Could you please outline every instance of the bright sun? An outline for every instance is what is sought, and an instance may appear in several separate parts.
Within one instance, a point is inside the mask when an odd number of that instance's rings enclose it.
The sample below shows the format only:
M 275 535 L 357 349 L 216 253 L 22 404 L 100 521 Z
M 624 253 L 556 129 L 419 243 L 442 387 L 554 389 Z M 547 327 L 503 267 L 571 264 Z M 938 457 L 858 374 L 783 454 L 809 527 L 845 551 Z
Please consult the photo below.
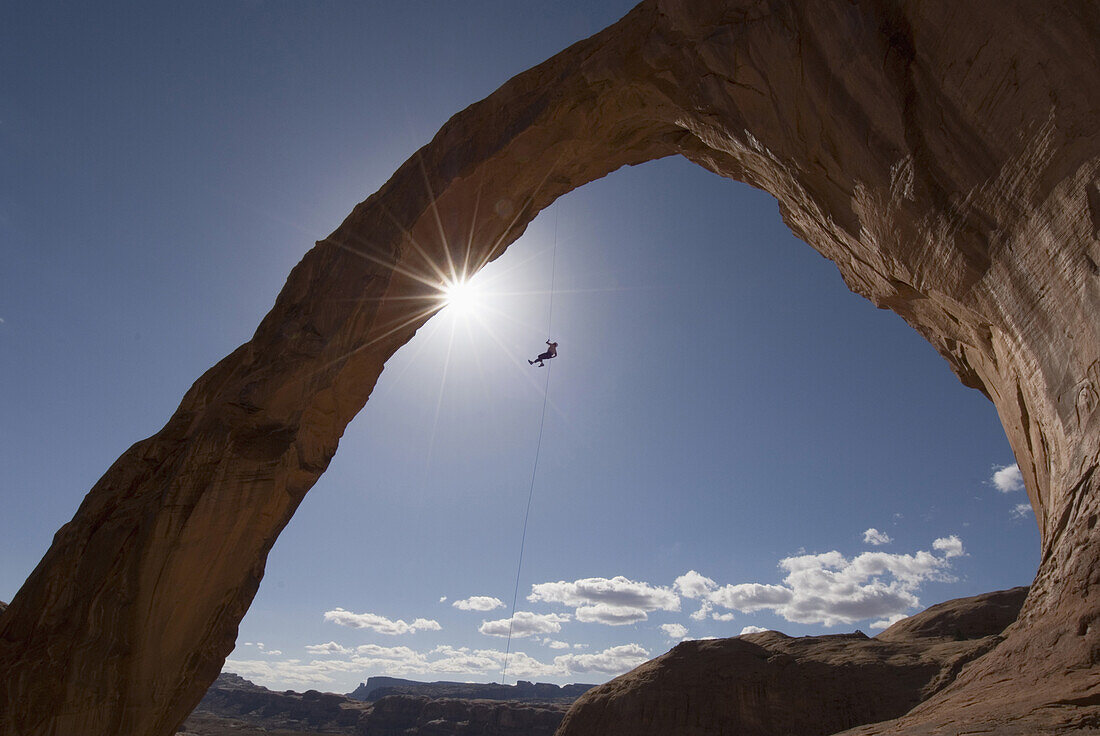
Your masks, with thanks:
M 479 288 L 468 280 L 458 280 L 446 286 L 443 291 L 444 306 L 448 308 L 458 315 L 473 315 L 479 311 L 481 304 L 482 296 Z

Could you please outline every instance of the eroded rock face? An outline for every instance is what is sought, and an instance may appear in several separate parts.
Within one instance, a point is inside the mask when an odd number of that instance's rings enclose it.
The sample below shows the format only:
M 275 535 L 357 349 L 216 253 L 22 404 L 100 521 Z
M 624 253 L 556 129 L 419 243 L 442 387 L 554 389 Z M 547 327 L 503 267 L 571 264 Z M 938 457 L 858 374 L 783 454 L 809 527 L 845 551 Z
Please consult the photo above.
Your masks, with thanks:
M 556 736 L 664 736 L 714 736 L 721 733 L 742 736 L 825 736 L 855 726 L 899 717 L 953 681 L 963 666 L 993 649 L 1001 640 L 1000 633 L 1015 620 L 1026 595 L 1026 587 L 943 603 L 896 624 L 873 639 L 861 633 L 793 638 L 773 630 L 729 639 L 683 642 L 664 655 L 583 695 L 570 711 Z
M 895 0 L 646 0 L 620 22 L 521 75 L 451 119 L 430 143 L 303 258 L 253 337 L 196 381 L 162 431 L 130 448 L 99 480 L 0 620 L 0 733 L 169 734 L 216 677 L 260 581 L 271 544 L 335 453 L 343 428 L 364 404 L 385 362 L 429 317 L 434 300 L 431 263 L 478 267 L 499 255 L 554 198 L 624 165 L 675 154 L 773 193 L 793 232 L 835 263 L 851 289 L 899 314 L 938 349 L 964 382 L 994 400 L 1024 476 L 1042 535 L 1042 563 L 1023 612 L 1004 642 L 898 724 L 893 732 L 999 722 L 1016 714 L 1097 709 L 1100 685 L 1092 674 L 1100 654 L 1100 478 L 1096 472 L 1100 450 L 1100 265 L 1100 6 L 1090 0 Z

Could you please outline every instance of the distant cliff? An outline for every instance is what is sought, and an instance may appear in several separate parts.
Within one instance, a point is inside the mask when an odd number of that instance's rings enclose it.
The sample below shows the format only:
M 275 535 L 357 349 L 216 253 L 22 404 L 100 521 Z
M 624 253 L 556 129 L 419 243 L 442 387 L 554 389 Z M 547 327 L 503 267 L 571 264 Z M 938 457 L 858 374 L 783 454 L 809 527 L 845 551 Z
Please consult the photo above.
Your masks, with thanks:
M 191 736 L 246 736 L 276 732 L 284 736 L 314 736 L 321 733 L 366 736 L 552 736 L 574 700 L 593 685 L 557 685 L 521 681 L 515 685 L 439 682 L 425 683 L 386 677 L 371 677 L 349 696 L 311 690 L 301 693 L 290 691 L 275 692 L 232 673 L 221 673 L 179 732 Z M 454 693 L 481 693 L 479 697 L 464 697 Z
M 495 683 L 465 683 L 442 681 L 427 683 L 388 677 L 371 677 L 346 696 L 359 701 L 375 701 L 390 695 L 411 695 L 432 698 L 472 699 L 503 701 L 557 701 L 570 703 L 595 686 L 590 684 L 572 684 L 561 686 L 545 683 L 533 683 L 526 681 L 519 681 L 512 686 Z
M 303 693 L 291 691 L 277 692 L 257 685 L 232 673 L 222 673 L 208 691 L 185 724 L 184 732 L 227 733 L 240 730 L 237 721 L 262 730 L 278 730 L 284 732 L 352 733 L 367 708 L 366 704 L 351 700 L 341 695 L 310 690 Z M 221 730 L 215 728 L 215 721 L 220 723 Z

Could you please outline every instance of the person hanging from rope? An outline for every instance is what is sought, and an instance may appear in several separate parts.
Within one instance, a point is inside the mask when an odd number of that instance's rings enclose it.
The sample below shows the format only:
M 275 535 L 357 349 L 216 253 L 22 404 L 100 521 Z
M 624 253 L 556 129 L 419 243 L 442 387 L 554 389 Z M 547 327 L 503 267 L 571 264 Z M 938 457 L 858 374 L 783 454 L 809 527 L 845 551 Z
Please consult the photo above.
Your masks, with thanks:
M 544 361 L 557 357 L 557 349 L 558 343 L 547 340 L 546 343 L 549 347 L 548 350 L 538 355 L 536 359 L 528 361 L 530 365 L 538 364 L 538 367 L 544 367 Z

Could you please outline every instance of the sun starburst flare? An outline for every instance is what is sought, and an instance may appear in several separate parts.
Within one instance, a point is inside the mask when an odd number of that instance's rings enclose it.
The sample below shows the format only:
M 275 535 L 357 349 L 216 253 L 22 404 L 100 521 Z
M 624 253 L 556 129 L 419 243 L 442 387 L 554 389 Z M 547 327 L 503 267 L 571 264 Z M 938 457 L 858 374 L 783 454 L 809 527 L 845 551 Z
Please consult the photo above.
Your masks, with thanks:
M 443 285 L 441 298 L 444 308 L 449 310 L 457 316 L 475 316 L 484 308 L 484 291 L 480 286 L 465 276 L 461 276 Z
M 391 253 L 376 252 L 367 242 L 351 245 L 331 239 L 322 242 L 373 264 L 390 269 L 396 274 L 427 288 L 406 296 L 389 294 L 384 297 L 387 302 L 409 302 L 408 309 L 395 310 L 390 318 L 373 326 L 369 339 L 331 360 L 320 370 L 327 369 L 400 332 L 423 324 L 437 314 L 443 321 L 433 321 L 426 333 L 429 338 L 441 327 L 448 332 L 437 404 L 437 415 L 456 344 L 456 331 L 461 330 L 458 347 L 477 344 L 479 340 L 488 340 L 504 353 L 531 385 L 532 390 L 540 392 L 544 390 L 529 369 L 529 362 L 513 339 L 504 340 L 497 330 L 506 323 L 530 328 L 509 309 L 503 309 L 500 299 L 519 296 L 538 297 L 550 295 L 548 291 L 511 288 L 503 291 L 496 287 L 509 282 L 532 261 L 546 252 L 532 253 L 525 258 L 487 276 L 481 272 L 503 249 L 524 213 L 530 214 L 527 204 L 518 208 L 494 239 L 475 248 L 475 234 L 478 230 L 480 191 L 474 201 L 468 229 L 457 242 L 444 226 L 437 199 L 423 162 L 418 160 L 436 229 L 436 233 L 415 235 L 412 228 L 383 206 L 382 213 L 404 234 L 403 242 L 411 249 L 395 264 Z M 527 198 L 529 204 L 551 176 L 553 165 L 544 175 L 532 195 Z M 485 373 L 481 351 L 472 351 L 478 371 Z

